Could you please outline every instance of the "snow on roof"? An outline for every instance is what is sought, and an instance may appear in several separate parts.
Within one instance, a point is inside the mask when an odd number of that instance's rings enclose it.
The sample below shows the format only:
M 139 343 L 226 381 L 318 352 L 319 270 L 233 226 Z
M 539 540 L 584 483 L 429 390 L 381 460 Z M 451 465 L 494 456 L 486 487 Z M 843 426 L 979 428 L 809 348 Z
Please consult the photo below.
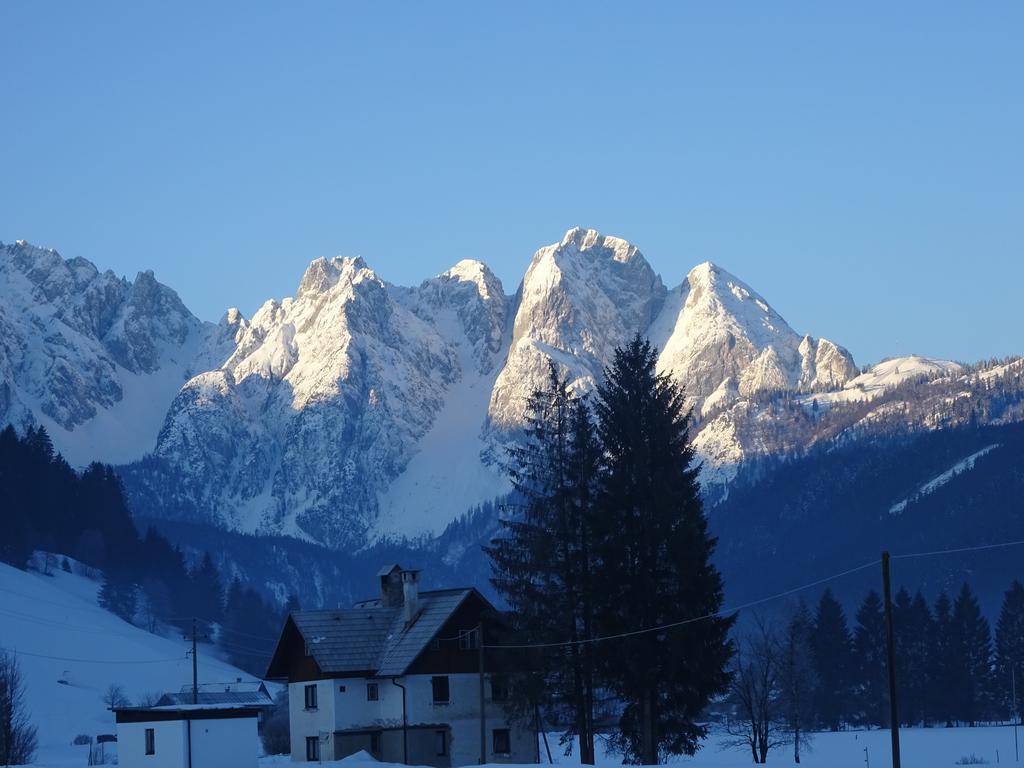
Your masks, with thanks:
M 324 673 L 351 672 L 372 672 L 381 677 L 401 675 L 424 649 L 463 602 L 474 590 L 469 588 L 421 592 L 420 597 L 420 612 L 410 626 L 406 627 L 402 608 L 382 608 L 378 601 L 364 601 L 359 608 L 336 610 L 299 611 L 292 614 L 291 618 L 304 640 L 310 654 Z

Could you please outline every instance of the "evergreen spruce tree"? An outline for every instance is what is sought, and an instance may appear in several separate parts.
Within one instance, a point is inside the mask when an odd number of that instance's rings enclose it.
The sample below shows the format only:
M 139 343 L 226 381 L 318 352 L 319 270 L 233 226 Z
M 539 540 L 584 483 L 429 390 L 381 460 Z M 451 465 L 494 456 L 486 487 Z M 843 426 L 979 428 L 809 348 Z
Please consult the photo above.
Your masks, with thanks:
M 539 675 L 510 680 L 509 708 L 514 716 L 532 723 L 539 706 L 555 710 L 556 718 L 567 725 L 561 738 L 564 745 L 579 740 L 581 763 L 594 763 L 594 645 L 576 642 L 592 637 L 594 616 L 593 557 L 592 553 L 593 493 L 599 453 L 587 405 L 570 393 L 567 381 L 551 363 L 546 386 L 534 392 L 527 403 L 525 440 L 510 449 L 507 470 L 525 505 L 519 517 L 501 520 L 502 532 L 485 550 L 491 560 L 494 586 L 511 607 L 517 642 L 534 643 L 568 640 L 570 645 L 542 649 Z
M 688 412 L 683 392 L 672 380 L 656 373 L 656 350 L 638 335 L 623 348 L 617 349 L 598 391 L 595 409 L 603 458 L 599 495 L 595 549 L 601 566 L 599 588 L 601 599 L 598 621 L 603 635 L 636 632 L 689 618 L 712 615 L 721 610 L 723 595 L 722 577 L 710 561 L 716 542 L 707 531 L 688 432 Z M 734 619 L 714 618 L 659 632 L 648 632 L 600 645 L 607 684 L 623 703 L 619 732 L 612 742 L 629 762 L 655 763 L 665 754 L 694 754 L 707 731 L 697 720 L 712 696 L 726 692 L 729 679 L 727 668 L 733 650 L 727 636 Z
M 991 635 L 988 622 L 981 613 L 980 608 L 969 586 L 965 583 L 953 604 L 951 641 L 957 664 L 954 680 L 959 686 L 959 711 L 955 713 L 958 719 L 973 725 L 989 716 L 991 709 L 989 694 L 991 688 L 992 658 Z
M 934 612 L 934 640 L 931 645 L 929 664 L 929 695 L 936 720 L 951 725 L 961 711 L 962 683 L 959 679 L 959 662 L 953 636 L 952 602 L 946 593 L 942 592 L 936 600 Z
M 900 701 L 900 715 L 902 723 L 911 726 L 930 723 L 933 713 L 929 698 L 931 646 L 934 641 L 934 625 L 928 604 L 919 590 L 912 599 L 908 591 L 901 588 L 894 601 L 893 614 L 896 657 L 898 661 L 897 682 Z
M 270 609 L 255 591 L 245 587 L 236 578 L 228 588 L 222 625 L 218 640 L 219 644 L 226 649 L 233 664 L 260 677 L 266 670 L 275 646 L 279 628 L 276 613 Z
M 822 726 L 834 731 L 838 731 L 850 715 L 851 674 L 853 665 L 851 641 L 846 616 L 841 606 L 827 588 L 817 606 L 811 640 L 812 653 L 818 685 L 815 697 L 817 713 Z
M 129 622 L 134 619 L 137 605 L 137 587 L 130 577 L 123 573 L 118 569 L 111 569 L 105 574 L 103 583 L 98 594 L 98 602 L 102 607 Z
M 208 551 L 203 556 L 200 562 L 194 566 L 190 574 L 191 588 L 192 615 L 198 619 L 198 625 L 204 634 L 210 634 L 212 624 L 222 622 L 224 606 L 223 600 L 224 596 L 219 573 Z
M 1005 594 L 997 622 L 995 636 L 995 652 L 996 656 L 994 689 L 997 699 L 997 716 L 1004 717 L 1013 715 L 1019 718 L 1021 696 L 1024 692 L 1024 679 L 1022 675 L 1024 671 L 1024 585 L 1015 579 Z
M 888 683 L 885 618 L 881 597 L 872 589 L 866 596 L 857 612 L 853 640 L 854 666 L 856 673 L 856 689 L 859 715 L 866 725 L 886 726 L 888 719 Z

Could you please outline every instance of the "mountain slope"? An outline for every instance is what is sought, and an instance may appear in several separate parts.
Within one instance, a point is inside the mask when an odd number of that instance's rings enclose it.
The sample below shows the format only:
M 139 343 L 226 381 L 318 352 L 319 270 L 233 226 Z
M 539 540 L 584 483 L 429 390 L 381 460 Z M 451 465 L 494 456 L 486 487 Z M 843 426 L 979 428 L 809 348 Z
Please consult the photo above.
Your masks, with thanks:
M 0 647 L 16 653 L 25 684 L 27 705 L 32 723 L 38 727 L 40 764 L 66 764 L 70 751 L 78 753 L 77 765 L 85 765 L 88 747 L 70 748 L 71 740 L 79 734 L 115 733 L 114 717 L 102 699 L 111 684 L 121 685 L 132 702 L 148 694 L 177 691 L 191 682 L 192 661 L 185 656 L 190 644 L 176 635 L 169 638 L 151 634 L 124 621 L 99 607 L 95 599 L 100 584 L 79 570 L 74 575 L 55 568 L 52 577 L 35 571 L 21 571 L 0 563 Z M 251 676 L 217 658 L 215 649 L 202 645 L 198 654 L 200 682 L 230 682 Z
M 152 272 L 140 272 L 133 282 L 99 270 L 82 258 L 64 260 L 56 251 L 38 248 L 20 241 L 12 245 L 0 244 L 0 423 L 13 423 L 21 427 L 38 422 L 46 427 L 72 465 L 95 460 L 118 462 L 133 460 L 152 448 L 167 407 L 190 373 L 210 366 L 230 343 L 231 328 L 201 322 L 186 309 L 175 292 L 155 280 Z
M 182 478 L 175 500 L 200 519 L 214 511 L 219 522 L 237 530 L 291 535 L 339 546 L 364 542 L 384 509 L 387 516 L 378 532 L 418 527 L 430 532 L 438 521 L 413 517 L 409 499 L 419 495 L 415 485 L 386 494 L 417 454 L 426 455 L 420 440 L 434 440 L 441 451 L 450 435 L 431 431 L 443 413 L 447 427 L 454 426 L 453 407 L 473 415 L 464 398 L 482 403 L 502 341 L 506 300 L 498 280 L 480 263 L 466 262 L 413 290 L 389 287 L 360 259 L 316 259 L 304 274 L 295 297 L 264 304 L 242 331 L 235 351 L 220 368 L 196 376 L 183 387 L 170 408 L 154 453 L 168 475 Z M 479 465 L 481 444 L 472 442 L 484 415 L 481 411 L 453 430 L 466 444 L 458 458 Z M 492 497 L 496 476 L 467 480 L 464 492 Z M 466 508 L 459 506 L 441 512 L 449 519 Z M 451 486 L 441 487 L 451 501 Z

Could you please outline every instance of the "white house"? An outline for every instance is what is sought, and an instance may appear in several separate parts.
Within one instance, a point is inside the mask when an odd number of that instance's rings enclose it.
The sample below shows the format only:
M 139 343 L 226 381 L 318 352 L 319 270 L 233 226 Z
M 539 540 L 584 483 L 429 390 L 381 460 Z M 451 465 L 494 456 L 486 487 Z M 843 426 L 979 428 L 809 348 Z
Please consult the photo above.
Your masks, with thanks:
M 258 756 L 257 720 L 259 708 L 218 704 L 179 704 L 167 706 L 115 708 L 118 743 L 118 763 L 123 768 L 256 768 Z
M 507 694 L 506 677 L 496 653 L 482 653 L 479 639 L 497 626 L 497 611 L 475 588 L 464 588 L 418 592 L 418 572 L 393 565 L 380 570 L 381 596 L 346 609 L 294 612 L 287 619 L 268 671 L 268 679 L 288 680 L 292 761 L 338 760 L 363 749 L 381 761 L 445 768 L 489 762 L 526 763 L 539 761 L 535 730 L 508 719 L 503 704 Z

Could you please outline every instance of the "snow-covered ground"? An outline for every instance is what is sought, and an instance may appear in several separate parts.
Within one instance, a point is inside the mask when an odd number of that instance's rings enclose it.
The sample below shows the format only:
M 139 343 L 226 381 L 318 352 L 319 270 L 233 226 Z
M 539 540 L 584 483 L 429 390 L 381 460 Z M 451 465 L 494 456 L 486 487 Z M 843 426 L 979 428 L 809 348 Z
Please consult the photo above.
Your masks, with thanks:
M 35 768 L 62 768 L 86 765 L 87 748 L 70 745 L 76 734 L 114 733 L 116 725 L 102 698 L 111 684 L 120 684 L 133 702 L 150 693 L 178 690 L 191 681 L 191 664 L 185 654 L 189 644 L 174 633 L 162 638 L 125 622 L 96 605 L 98 582 L 85 575 L 64 573 L 57 564 L 51 577 L 34 571 L 24 572 L 0 564 L 0 647 L 16 651 L 27 689 L 27 705 L 40 733 Z M 1014 733 L 1011 727 L 906 729 L 902 731 L 903 765 L 907 768 L 941 768 L 973 756 L 991 764 L 1014 763 Z M 879 730 L 816 734 L 801 763 L 810 768 L 856 768 L 889 766 L 889 732 Z M 694 758 L 679 758 L 672 762 L 710 768 L 738 768 L 752 764 L 748 751 L 725 746 L 725 738 L 714 734 Z M 199 679 L 205 682 L 226 682 L 250 676 L 215 658 L 213 648 L 200 646 Z M 769 753 L 770 764 L 792 764 L 791 748 L 783 747 Z M 578 764 L 578 756 L 565 757 L 557 746 L 557 735 L 549 739 L 555 763 Z M 291 763 L 288 757 L 261 758 L 259 768 L 280 768 Z M 341 762 L 348 768 L 377 763 L 357 757 Z M 621 761 L 613 755 L 601 754 L 598 764 L 615 765 Z M 548 762 L 542 746 L 542 763 Z
M 904 729 L 901 733 L 901 755 L 903 768 L 943 768 L 956 766 L 960 760 L 973 757 L 987 762 L 978 764 L 1015 764 L 1014 736 L 1012 727 L 983 727 L 979 728 L 960 728 Z M 884 768 L 891 766 L 890 733 L 886 730 L 814 734 L 809 749 L 802 754 L 800 765 L 809 768 Z M 692 758 L 673 759 L 672 764 L 691 765 L 703 768 L 744 768 L 753 764 L 749 752 L 741 749 L 723 746 L 724 740 L 716 736 L 708 740 L 702 750 Z M 389 764 L 377 763 L 363 753 L 342 761 L 322 763 L 331 766 L 391 768 Z M 768 765 L 793 765 L 792 747 L 783 747 L 769 752 Z M 578 764 L 578 756 L 566 757 L 559 751 L 556 734 L 549 737 L 554 762 L 562 764 Z M 262 758 L 259 768 L 281 768 L 292 763 L 287 756 Z M 622 760 L 599 750 L 597 765 L 618 765 Z M 1024 729 L 1021 729 L 1021 746 L 1024 751 Z M 542 746 L 542 765 L 548 762 Z
M 191 661 L 185 655 L 190 645 L 176 633 L 163 637 L 151 634 L 126 622 L 98 606 L 96 599 L 100 583 L 86 576 L 61 571 L 58 560 L 51 577 L 32 571 L 21 571 L 0 563 L 0 648 L 15 652 L 26 688 L 27 707 L 38 730 L 39 746 L 36 765 L 48 767 L 86 765 L 87 747 L 70 746 L 76 734 L 93 735 L 116 732 L 113 716 L 102 699 L 111 684 L 120 685 L 133 703 L 147 694 L 177 691 L 191 682 Z M 231 682 L 239 678 L 250 680 L 252 676 L 214 657 L 214 648 L 199 646 L 199 678 L 201 682 Z

